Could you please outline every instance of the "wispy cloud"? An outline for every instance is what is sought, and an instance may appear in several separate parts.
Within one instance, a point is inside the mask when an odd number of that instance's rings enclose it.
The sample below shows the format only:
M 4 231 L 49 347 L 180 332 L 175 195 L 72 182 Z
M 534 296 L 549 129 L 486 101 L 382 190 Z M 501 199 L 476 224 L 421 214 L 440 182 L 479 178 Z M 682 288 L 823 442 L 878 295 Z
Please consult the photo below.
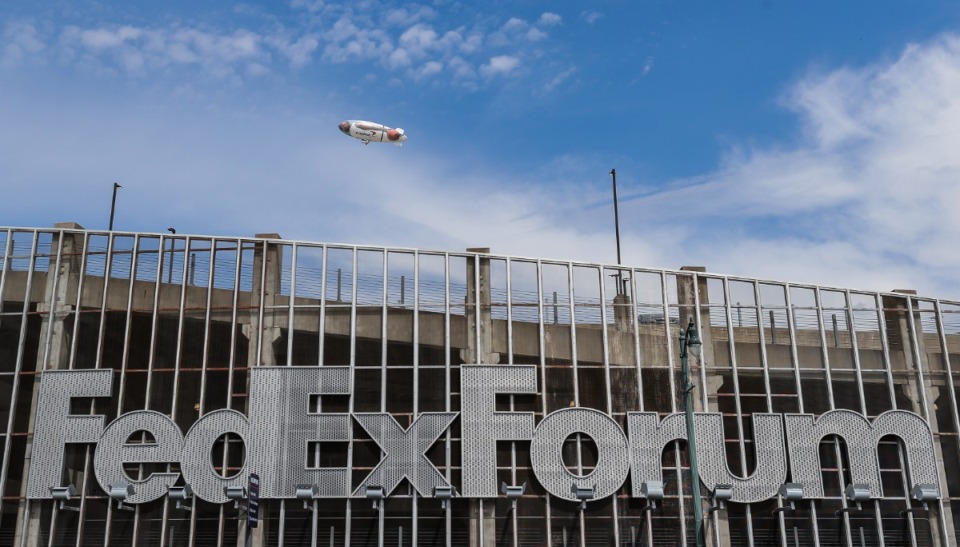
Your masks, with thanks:
M 6 24 L 2 34 L 3 39 L 0 51 L 0 68 L 12 68 L 21 64 L 27 59 L 45 50 L 46 46 L 39 35 L 34 25 L 24 21 L 14 21 Z
M 721 170 L 690 181 L 677 181 L 678 188 L 635 200 L 628 208 L 662 220 L 678 216 L 689 219 L 696 233 L 682 246 L 690 253 L 699 253 L 709 265 L 723 271 L 795 279 L 804 277 L 845 284 L 869 282 L 877 289 L 910 288 L 960 291 L 960 254 L 943 251 L 953 248 L 960 237 L 960 216 L 954 213 L 960 199 L 960 130 L 960 35 L 946 35 L 927 43 L 908 46 L 897 60 L 863 67 L 809 73 L 784 94 L 783 105 L 798 114 L 803 138 L 797 147 L 731 148 Z M 740 272 L 745 255 L 770 258 L 749 261 L 752 272 Z
M 245 26 L 223 20 L 213 24 L 195 21 L 139 25 L 105 22 L 93 25 L 45 20 L 46 36 L 41 36 L 32 23 L 7 22 L 0 39 L 0 69 L 22 64 L 29 57 L 71 65 L 82 70 L 142 77 L 149 74 L 172 75 L 175 70 L 201 69 L 205 77 L 239 79 L 301 69 L 312 64 L 356 65 L 363 71 L 387 70 L 391 79 L 419 81 L 427 76 L 447 78 L 447 83 L 461 88 L 474 89 L 494 84 L 490 75 L 512 73 L 518 65 L 560 45 L 552 42 L 546 29 L 560 25 L 563 19 L 557 14 L 545 11 L 533 24 L 520 17 L 489 17 L 476 10 L 461 10 L 458 18 L 441 18 L 434 6 L 412 4 L 394 7 L 375 1 L 346 4 L 293 0 L 289 5 L 299 17 L 282 25 L 279 19 L 256 10 L 243 10 Z M 532 42 L 538 43 L 536 51 L 528 51 Z
M 505 55 L 493 56 L 488 62 L 480 67 L 480 73 L 486 77 L 492 77 L 498 75 L 504 75 L 513 72 L 520 64 L 520 60 L 516 57 Z

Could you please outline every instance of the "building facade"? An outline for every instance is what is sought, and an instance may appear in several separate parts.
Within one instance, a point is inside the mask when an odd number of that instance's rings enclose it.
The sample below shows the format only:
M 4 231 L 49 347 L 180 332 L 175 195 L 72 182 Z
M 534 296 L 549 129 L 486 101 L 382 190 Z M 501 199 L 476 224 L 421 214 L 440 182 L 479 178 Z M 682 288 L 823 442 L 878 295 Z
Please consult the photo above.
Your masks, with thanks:
M 694 267 L 673 271 L 492 255 L 484 248 L 458 253 L 291 241 L 270 233 L 251 238 L 89 231 L 69 222 L 52 228 L 0 228 L 0 447 L 0 546 L 41 545 L 419 545 L 694 545 L 696 494 L 701 500 L 706 545 L 956 546 L 960 513 L 960 422 L 956 393 L 960 380 L 960 302 L 921 297 L 909 291 L 882 293 L 715 275 Z M 702 341 L 702 355 L 689 358 L 691 391 L 684 388 L 679 338 L 691 321 Z M 698 470 L 692 481 L 686 418 L 694 424 Z M 696 412 L 685 414 L 687 391 Z

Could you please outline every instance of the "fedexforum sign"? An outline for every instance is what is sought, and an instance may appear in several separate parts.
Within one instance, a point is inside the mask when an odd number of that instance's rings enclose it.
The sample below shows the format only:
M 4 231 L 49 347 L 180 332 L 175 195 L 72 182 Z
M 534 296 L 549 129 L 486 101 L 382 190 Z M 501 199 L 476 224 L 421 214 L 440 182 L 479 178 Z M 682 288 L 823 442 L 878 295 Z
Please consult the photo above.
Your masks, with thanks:
M 630 475 L 632 495 L 640 497 L 643 482 L 662 480 L 661 453 L 670 442 L 687 438 L 684 414 L 672 414 L 661 420 L 656 412 L 630 412 L 626 414 L 627 435 L 612 417 L 589 408 L 567 408 L 551 413 L 535 425 L 533 413 L 496 411 L 497 394 L 537 394 L 537 371 L 534 366 L 464 365 L 461 369 L 461 412 L 421 413 L 406 430 L 389 413 L 311 413 L 311 397 L 351 394 L 350 367 L 260 367 L 250 370 L 249 417 L 235 410 L 218 410 L 202 416 L 185 435 L 167 415 L 148 410 L 126 413 L 105 427 L 104 416 L 70 414 L 71 398 L 109 397 L 112 393 L 113 370 L 47 371 L 42 376 L 27 494 L 32 499 L 51 499 L 50 487 L 60 486 L 66 443 L 95 443 L 94 471 L 102 489 L 121 482 L 133 483 L 135 493 L 124 501 L 134 504 L 160 499 L 179 479 L 179 473 L 199 498 L 214 503 L 226 503 L 224 487 L 245 485 L 250 472 L 260 474 L 260 498 L 295 498 L 298 485 L 317 485 L 316 496 L 326 498 L 364 497 L 367 487 L 382 487 L 388 496 L 405 477 L 422 497 L 450 484 L 424 454 L 459 416 L 461 420 L 462 472 L 460 496 L 474 498 L 497 497 L 496 441 L 529 441 L 532 469 L 541 485 L 553 496 L 574 501 L 572 486 L 592 488 L 597 499 L 615 494 Z M 709 490 L 721 484 L 732 485 L 732 502 L 752 503 L 775 497 L 790 472 L 791 481 L 803 484 L 805 498 L 824 498 L 818 450 L 821 439 L 835 434 L 845 441 L 852 483 L 868 485 L 871 499 L 882 496 L 877 449 L 878 442 L 887 435 L 899 438 L 905 448 L 910 486 L 939 484 L 932 434 L 929 424 L 912 412 L 894 410 L 870 420 L 850 410 L 833 410 L 816 418 L 809 414 L 753 414 L 757 469 L 745 479 L 731 473 L 726 462 L 721 413 L 697 413 L 695 420 L 701 480 Z M 308 447 L 315 443 L 351 441 L 353 419 L 381 446 L 382 459 L 356 489 L 351 486 L 351 468 L 308 468 Z M 570 473 L 562 459 L 562 444 L 576 432 L 593 438 L 599 455 L 595 470 L 583 476 Z M 240 436 L 246 445 L 244 468 L 235 476 L 222 478 L 212 466 L 212 447 L 226 432 Z M 142 480 L 133 480 L 124 473 L 125 464 L 179 462 L 180 472 L 154 473 Z M 156 443 L 128 444 L 132 434 L 148 431 Z

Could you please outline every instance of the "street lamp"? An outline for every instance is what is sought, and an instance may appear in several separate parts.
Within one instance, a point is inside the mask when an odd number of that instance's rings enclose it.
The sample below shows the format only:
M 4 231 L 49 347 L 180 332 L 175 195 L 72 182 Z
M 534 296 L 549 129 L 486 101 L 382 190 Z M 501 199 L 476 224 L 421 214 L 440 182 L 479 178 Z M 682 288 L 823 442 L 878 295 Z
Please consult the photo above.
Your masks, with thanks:
M 618 267 L 622 265 L 621 259 L 620 238 L 618 204 L 616 174 L 615 167 L 609 172 L 612 178 L 613 196 L 615 223 L 616 247 L 617 253 L 617 261 Z M 623 287 L 622 272 L 618 271 L 617 294 L 621 294 L 625 292 Z
M 703 520 L 703 510 L 700 492 L 700 479 L 697 460 L 694 419 L 694 403 L 692 392 L 695 387 L 690 381 L 688 354 L 693 354 L 697 359 L 702 353 L 702 342 L 691 316 L 687 328 L 680 332 L 679 340 L 683 379 L 683 384 L 687 430 L 687 446 L 691 478 L 692 503 L 694 512 L 694 529 L 697 547 L 704 547 Z
M 172 271 L 174 255 L 174 241 L 172 237 L 170 239 L 171 246 L 170 251 L 170 262 L 168 268 L 168 284 L 172 284 Z M 172 227 L 168 227 L 167 229 L 172 235 L 176 235 L 176 229 Z
M 110 215 L 108 231 L 113 231 L 114 217 L 117 192 L 118 188 L 119 190 L 123 186 L 116 182 L 113 185 L 112 199 Z

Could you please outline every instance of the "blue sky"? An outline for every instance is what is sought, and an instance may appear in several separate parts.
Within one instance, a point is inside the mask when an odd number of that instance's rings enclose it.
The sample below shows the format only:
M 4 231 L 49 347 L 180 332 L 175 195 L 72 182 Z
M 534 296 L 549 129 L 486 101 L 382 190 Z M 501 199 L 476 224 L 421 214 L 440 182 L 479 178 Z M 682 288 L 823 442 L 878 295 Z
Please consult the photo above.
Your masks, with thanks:
M 121 182 L 116 221 L 117 229 L 229 235 L 277 232 L 288 238 L 450 250 L 489 245 L 496 253 L 605 262 L 615 262 L 609 169 L 618 169 L 624 264 L 651 267 L 707 266 L 711 272 L 878 290 L 913 288 L 928 296 L 960 300 L 960 214 L 960 4 L 954 1 L 892 2 L 453 2 L 198 2 L 4 1 L 0 19 L 0 225 L 45 226 L 70 219 L 90 228 L 106 228 L 112 182 Z M 340 134 L 335 124 L 351 117 L 404 127 L 410 139 L 403 148 L 361 144 Z

